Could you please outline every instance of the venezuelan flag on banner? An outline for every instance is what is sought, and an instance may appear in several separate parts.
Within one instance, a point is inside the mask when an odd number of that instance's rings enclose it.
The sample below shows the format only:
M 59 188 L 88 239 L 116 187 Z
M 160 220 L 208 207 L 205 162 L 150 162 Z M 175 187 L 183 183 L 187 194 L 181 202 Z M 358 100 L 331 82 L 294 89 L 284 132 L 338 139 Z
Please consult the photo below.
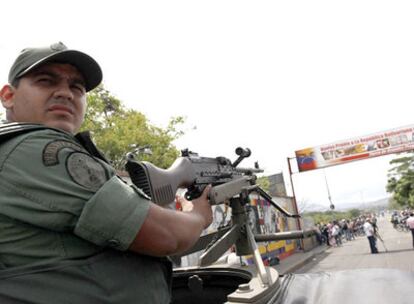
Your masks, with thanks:
M 373 134 L 348 139 L 320 146 L 317 146 L 299 150 L 295 152 L 298 168 L 300 172 L 310 170 L 317 169 L 363 159 L 365 159 L 390 154 L 414 150 L 414 125 L 410 125 L 402 127 L 380 132 Z

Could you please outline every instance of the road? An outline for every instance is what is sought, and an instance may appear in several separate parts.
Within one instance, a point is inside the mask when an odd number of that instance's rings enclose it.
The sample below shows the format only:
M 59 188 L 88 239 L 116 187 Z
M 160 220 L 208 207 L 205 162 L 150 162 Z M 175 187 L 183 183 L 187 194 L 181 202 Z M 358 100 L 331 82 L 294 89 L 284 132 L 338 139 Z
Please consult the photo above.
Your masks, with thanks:
M 392 226 L 387 217 L 382 217 L 378 219 L 379 232 L 382 238 L 388 251 L 385 251 L 383 244 L 378 240 L 377 246 L 380 252 L 379 254 L 370 254 L 368 239 L 363 236 L 359 236 L 355 240 L 344 243 L 342 246 L 327 249 L 326 251 L 316 256 L 304 266 L 296 270 L 295 273 L 312 273 L 324 271 L 332 271 L 352 269 L 373 268 L 387 268 L 404 270 L 409 271 L 414 271 L 414 252 L 412 244 L 412 239 L 411 232 L 398 232 Z

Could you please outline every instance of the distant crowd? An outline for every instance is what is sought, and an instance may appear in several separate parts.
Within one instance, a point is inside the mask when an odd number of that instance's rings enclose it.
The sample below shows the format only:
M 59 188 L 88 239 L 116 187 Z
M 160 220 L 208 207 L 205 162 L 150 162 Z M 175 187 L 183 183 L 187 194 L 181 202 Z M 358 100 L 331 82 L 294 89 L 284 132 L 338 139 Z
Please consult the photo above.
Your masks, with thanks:
M 409 230 L 409 228 L 407 225 L 407 220 L 414 211 L 414 210 L 404 209 L 406 210 L 396 211 L 396 210 L 392 212 L 391 218 L 390 220 L 394 228 L 400 231 L 405 230 Z
M 378 214 L 365 214 L 352 219 L 333 220 L 327 223 L 319 223 L 315 225 L 314 229 L 316 233 L 316 238 L 320 244 L 326 244 L 327 246 L 334 247 L 341 246 L 344 241 L 354 241 L 356 236 L 367 236 L 368 238 L 373 237 L 375 240 L 380 237 L 377 225 L 377 218 L 380 216 L 385 216 L 385 212 L 381 212 Z M 404 209 L 406 210 L 394 211 L 391 212 L 390 221 L 395 229 L 399 231 L 411 231 L 413 234 L 413 247 L 414 245 L 414 210 L 410 209 Z M 372 250 L 375 251 L 374 243 L 371 245 L 373 246 Z M 372 232 L 368 231 L 372 228 Z
M 341 246 L 344 241 L 350 241 L 355 240 L 355 236 L 364 236 L 364 224 L 368 219 L 375 230 L 378 231 L 377 222 L 377 214 L 365 214 L 358 217 L 351 219 L 334 220 L 327 223 L 318 223 L 315 228 L 316 236 L 319 243 L 322 244 L 324 243 L 328 246 Z

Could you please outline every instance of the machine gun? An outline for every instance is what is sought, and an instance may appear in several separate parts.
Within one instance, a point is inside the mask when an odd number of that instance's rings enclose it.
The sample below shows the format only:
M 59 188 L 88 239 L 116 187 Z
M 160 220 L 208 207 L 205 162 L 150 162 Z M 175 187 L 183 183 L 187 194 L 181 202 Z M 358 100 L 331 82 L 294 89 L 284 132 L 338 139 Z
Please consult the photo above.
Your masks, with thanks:
M 161 169 L 148 162 L 140 162 L 135 160 L 132 154 L 127 154 L 127 162 L 125 167 L 128 172 L 133 183 L 147 194 L 153 202 L 163 206 L 169 205 L 174 201 L 177 189 L 182 188 L 187 189 L 185 196 L 189 201 L 200 196 L 206 186 L 210 184 L 213 186 L 208 194 L 211 205 L 229 202 L 232 212 L 232 224 L 214 233 L 202 236 L 192 249 L 186 252 L 186 254 L 206 249 L 199 259 L 200 266 L 210 265 L 222 256 L 234 244 L 238 256 L 252 254 L 262 283 L 267 286 L 272 285 L 272 279 L 266 272 L 256 241 L 260 236 L 254 236 L 248 221 L 247 206 L 249 202 L 249 194 L 257 193 L 283 214 L 288 217 L 296 218 L 301 216 L 289 212 L 272 200 L 271 196 L 256 184 L 257 179 L 255 173 L 263 172 L 257 165 L 253 168 L 238 168 L 239 163 L 245 158 L 250 156 L 251 150 L 238 148 L 235 151 L 238 156 L 237 160 L 232 163 L 229 159 L 222 157 L 211 158 L 201 157 L 196 153 L 186 150 L 182 150 L 182 156 L 176 160 L 169 169 Z M 301 231 L 297 231 L 295 235 L 285 236 L 274 235 L 273 239 L 302 238 L 306 235 Z
M 238 159 L 232 163 L 229 159 L 222 157 L 211 158 L 207 157 L 201 157 L 196 153 L 192 152 L 187 149 L 182 151 L 182 156 L 177 159 L 168 169 L 161 169 L 150 163 L 145 161 L 139 162 L 135 160 L 132 153 L 127 154 L 127 162 L 125 167 L 133 183 L 152 199 L 153 202 L 159 205 L 164 206 L 171 204 L 175 199 L 176 189 L 183 188 L 187 189 L 185 196 L 187 200 L 192 200 L 200 196 L 206 186 L 210 184 L 213 186 L 210 192 L 209 200 L 211 205 L 220 204 L 236 195 L 247 194 L 252 192 L 256 192 L 268 201 L 276 208 L 285 215 L 289 217 L 296 217 L 274 202 L 268 194 L 256 184 L 257 176 L 253 173 L 259 173 L 264 171 L 259 169 L 257 163 L 255 168 L 237 168 L 238 164 L 245 158 L 251 156 L 251 150 L 238 147 L 234 152 L 238 155 Z

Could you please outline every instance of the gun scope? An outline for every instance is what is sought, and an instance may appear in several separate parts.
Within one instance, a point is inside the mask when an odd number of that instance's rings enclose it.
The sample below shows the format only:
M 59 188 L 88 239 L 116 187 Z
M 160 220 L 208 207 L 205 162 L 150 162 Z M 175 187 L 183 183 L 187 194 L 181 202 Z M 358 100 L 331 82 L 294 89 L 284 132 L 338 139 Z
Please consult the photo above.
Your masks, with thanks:
M 245 157 L 249 157 L 251 154 L 251 150 L 248 148 L 244 149 L 240 147 L 238 147 L 237 149 L 236 147 L 235 153 L 240 156 Z

